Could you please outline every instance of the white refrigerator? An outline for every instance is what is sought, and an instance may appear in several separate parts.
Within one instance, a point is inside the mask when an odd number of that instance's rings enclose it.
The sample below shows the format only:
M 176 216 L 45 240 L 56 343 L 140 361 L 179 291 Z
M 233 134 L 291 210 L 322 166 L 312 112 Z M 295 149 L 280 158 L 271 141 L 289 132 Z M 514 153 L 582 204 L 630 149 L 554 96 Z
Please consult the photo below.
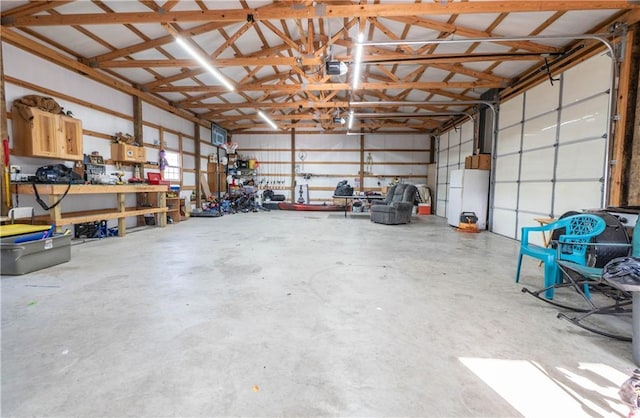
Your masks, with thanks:
M 478 218 L 477 225 L 479 230 L 486 230 L 486 225 L 488 205 L 489 177 L 489 170 L 469 169 L 461 169 L 450 171 L 447 213 L 448 224 L 458 227 L 460 220 L 460 216 L 462 212 L 474 212 Z

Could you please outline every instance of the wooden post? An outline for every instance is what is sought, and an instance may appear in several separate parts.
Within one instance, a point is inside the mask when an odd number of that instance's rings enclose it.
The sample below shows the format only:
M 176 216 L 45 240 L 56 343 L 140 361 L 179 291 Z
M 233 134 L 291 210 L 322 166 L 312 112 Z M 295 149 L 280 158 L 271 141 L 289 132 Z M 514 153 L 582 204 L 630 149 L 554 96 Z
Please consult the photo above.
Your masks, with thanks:
M 634 84 L 632 87 L 631 78 L 638 79 L 631 74 L 633 59 L 634 35 L 635 31 L 629 30 L 626 35 L 625 43 L 626 47 L 625 51 L 622 51 L 623 56 L 623 60 L 620 67 L 617 102 L 616 107 L 616 115 L 611 116 L 620 118 L 616 121 L 612 142 L 610 180 L 610 187 L 608 203 L 609 206 L 622 206 L 627 204 L 627 196 L 623 192 L 626 187 L 624 176 L 628 169 L 629 161 L 625 159 L 625 149 L 629 148 L 633 139 L 633 132 L 628 133 L 628 119 L 633 117 L 633 113 L 636 109 L 629 109 L 629 105 L 634 101 L 636 92 Z
M 135 137 L 135 141 L 138 146 L 144 146 L 143 131 L 142 103 L 142 100 L 137 96 L 133 96 L 133 136 Z
M 296 174 L 295 169 L 295 156 L 296 152 L 295 139 L 295 128 L 291 128 L 291 165 L 290 184 L 291 202 L 295 204 L 295 178 Z
M 178 133 L 178 145 L 180 169 L 179 172 L 179 185 L 181 191 L 182 189 L 183 181 L 183 163 L 184 165 L 183 156 L 183 137 L 182 133 Z
M 365 137 L 363 132 L 361 128 L 360 141 L 360 162 L 359 181 L 360 185 L 359 190 L 360 192 L 364 191 L 364 181 L 365 177 L 364 168 L 364 149 Z
M 2 54 L 2 49 L 0 46 L 0 141 L 8 140 L 9 136 L 8 133 L 8 129 L 5 98 L 5 79 Z M 11 201 L 7 201 L 7 193 L 5 189 L 6 185 L 3 177 L 2 180 L 0 203 L 1 214 L 6 215 L 11 204 Z M 5 168 L 8 170 L 4 165 L 4 147 L 0 146 L 0 170 L 1 175 L 5 176 Z
M 125 193 L 117 193 L 118 212 L 122 214 L 126 212 L 125 199 Z M 118 220 L 118 236 L 123 238 L 126 234 L 126 218 L 120 217 Z
M 627 114 L 629 118 L 627 122 L 627 135 L 631 136 L 627 155 L 628 157 L 628 169 L 625 173 L 626 183 L 626 192 L 627 204 L 631 206 L 640 206 L 640 80 L 640 31 L 637 24 L 635 28 L 634 44 L 632 53 L 633 59 L 631 74 L 636 78 L 631 80 L 630 87 L 636 91 L 635 102 L 635 106 L 630 104 Z
M 196 182 L 195 199 L 195 203 L 196 208 L 201 208 L 200 204 L 202 196 L 200 182 L 202 172 L 201 161 L 201 155 L 200 132 L 200 126 L 198 123 L 194 123 L 194 127 L 195 157 L 195 168 L 196 172 L 195 176 Z

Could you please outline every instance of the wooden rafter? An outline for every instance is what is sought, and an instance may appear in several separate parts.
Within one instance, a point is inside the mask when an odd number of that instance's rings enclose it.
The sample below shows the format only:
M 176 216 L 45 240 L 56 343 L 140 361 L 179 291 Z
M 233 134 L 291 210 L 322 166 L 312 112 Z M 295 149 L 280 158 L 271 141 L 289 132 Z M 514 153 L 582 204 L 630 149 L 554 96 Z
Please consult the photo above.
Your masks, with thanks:
M 192 11 L 169 11 L 161 13 L 146 13 L 130 12 L 114 14 L 90 13 L 71 14 L 58 16 L 45 16 L 35 15 L 2 17 L 2 26 L 45 26 L 118 24 L 133 23 L 140 24 L 149 23 L 195 22 L 235 22 L 246 21 L 249 13 L 255 21 L 264 21 L 280 19 L 295 19 L 329 17 L 335 18 L 354 17 L 365 18 L 369 16 L 384 17 L 427 15 L 475 14 L 498 13 L 589 10 L 622 9 L 640 8 L 635 2 L 610 0 L 606 1 L 597 0 L 573 1 L 548 0 L 544 1 L 504 1 L 463 2 L 404 4 L 350 5 L 330 5 L 320 8 L 313 6 L 291 7 L 265 7 L 258 9 L 241 10 L 237 9 Z

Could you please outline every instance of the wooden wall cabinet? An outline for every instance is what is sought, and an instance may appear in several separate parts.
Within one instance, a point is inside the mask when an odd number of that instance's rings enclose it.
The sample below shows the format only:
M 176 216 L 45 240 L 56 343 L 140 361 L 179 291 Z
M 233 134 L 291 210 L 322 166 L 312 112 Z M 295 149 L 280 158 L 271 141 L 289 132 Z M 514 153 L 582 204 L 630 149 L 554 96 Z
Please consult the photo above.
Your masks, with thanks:
M 22 118 L 14 106 L 12 123 L 14 142 L 14 155 L 37 157 L 44 157 L 69 160 L 83 160 L 83 134 L 81 121 L 62 114 L 55 114 L 35 108 L 30 108 L 33 118 L 30 122 Z
M 111 159 L 115 161 L 125 162 L 142 163 L 146 163 L 146 149 L 142 147 L 120 143 L 111 143 Z

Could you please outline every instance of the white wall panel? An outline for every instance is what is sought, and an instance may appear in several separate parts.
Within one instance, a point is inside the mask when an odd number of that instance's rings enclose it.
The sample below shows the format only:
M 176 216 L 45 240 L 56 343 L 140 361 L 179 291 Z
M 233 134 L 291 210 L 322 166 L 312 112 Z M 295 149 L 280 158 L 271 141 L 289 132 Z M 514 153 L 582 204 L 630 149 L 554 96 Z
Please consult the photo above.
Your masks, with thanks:
M 195 169 L 195 157 L 190 155 L 183 155 L 182 162 L 182 167 L 185 169 Z M 206 170 L 207 169 L 203 170 L 206 171 Z M 202 166 L 205 167 L 207 166 Z
M 525 181 L 530 180 L 542 180 L 551 181 L 553 178 L 553 169 L 555 148 L 547 148 L 523 153 L 523 156 L 521 166 L 520 179 Z
M 101 138 L 97 138 L 90 136 L 85 135 L 83 139 L 83 150 L 84 154 L 91 154 L 92 152 L 96 152 L 105 158 L 109 158 L 111 151 L 111 143 Z
M 556 110 L 558 109 L 559 105 L 560 82 L 554 82 L 553 86 L 548 82 L 544 82 L 526 92 L 525 121 L 539 115 Z
M 525 150 L 553 145 L 556 141 L 557 133 L 557 111 L 549 114 L 543 115 L 526 121 L 523 128 L 523 142 L 522 149 Z
M 194 137 L 194 123 L 188 120 L 182 118 L 174 114 L 161 109 L 147 103 L 143 101 L 142 106 L 143 121 L 153 123 L 190 136 Z
M 183 186 L 195 186 L 196 184 L 196 180 L 195 173 L 188 172 L 184 172 L 186 173 L 183 173 L 183 180 L 182 182 Z
M 590 99 L 567 107 L 563 107 L 561 115 L 560 143 L 571 141 L 579 139 L 601 137 L 606 133 L 607 126 L 608 102 L 609 96 L 603 94 Z
M 501 129 L 515 124 L 522 121 L 522 115 L 524 99 L 523 95 L 519 95 L 514 98 L 507 101 L 501 104 L 499 108 L 499 119 L 498 128 Z
M 4 57 L 3 63 L 5 75 L 11 76 L 26 82 L 55 91 L 61 92 L 68 96 L 75 97 L 87 102 L 91 103 L 126 114 L 132 114 L 133 99 L 128 95 L 112 89 L 105 85 L 94 81 L 78 73 L 68 70 L 13 46 L 3 41 L 2 45 Z M 6 92 L 6 101 L 10 103 L 16 98 L 29 93 L 24 93 L 14 97 Z M 61 105 L 73 111 L 76 105 L 62 101 Z
M 163 136 L 164 142 L 164 146 L 170 149 L 174 150 L 178 150 L 180 146 L 180 142 L 178 136 L 172 133 L 168 132 L 165 131 Z
M 182 142 L 182 148 L 183 152 L 186 152 L 195 153 L 195 141 L 192 139 L 183 137 Z M 202 151 L 202 146 L 201 148 L 201 153 Z

